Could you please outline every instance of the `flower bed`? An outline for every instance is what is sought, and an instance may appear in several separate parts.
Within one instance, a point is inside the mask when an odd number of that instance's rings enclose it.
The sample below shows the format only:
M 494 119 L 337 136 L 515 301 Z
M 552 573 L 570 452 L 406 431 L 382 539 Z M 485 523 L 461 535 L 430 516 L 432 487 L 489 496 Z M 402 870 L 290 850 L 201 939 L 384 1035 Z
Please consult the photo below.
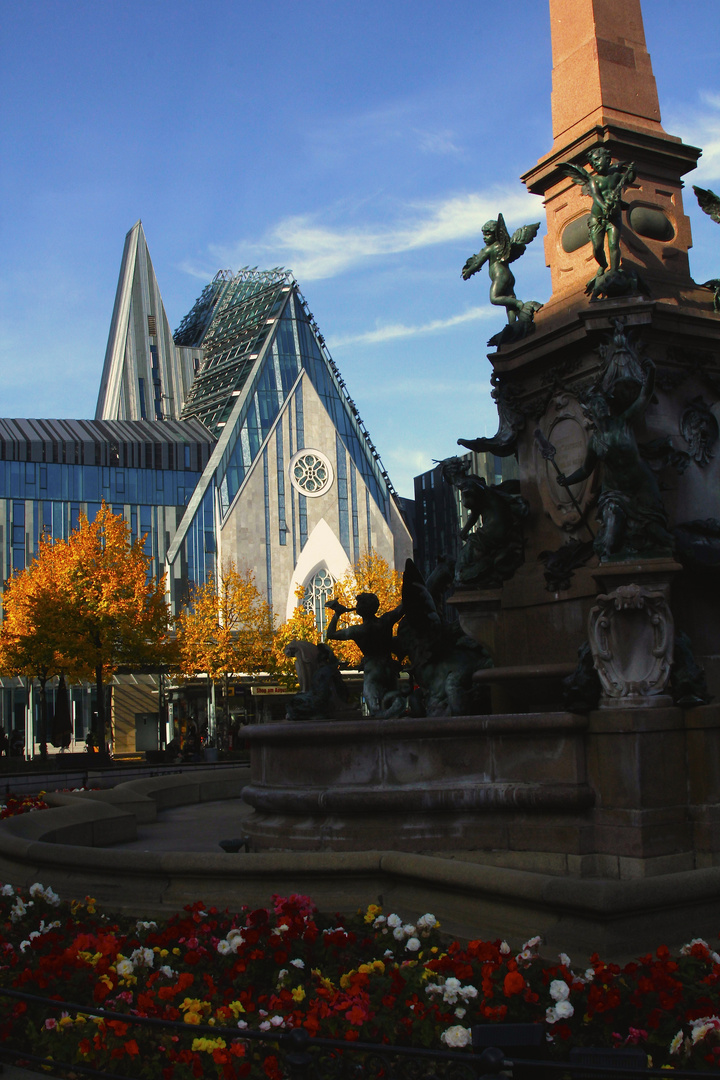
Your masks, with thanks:
M 42 797 L 44 791 L 37 795 L 29 795 L 17 796 L 10 793 L 5 796 L 4 800 L 0 805 L 0 820 L 13 816 L 42 809 L 47 809 L 48 805 Z
M 243 1030 L 282 1031 L 298 1026 L 325 1038 L 399 1043 L 439 1049 L 468 1047 L 472 1025 L 487 1023 L 535 1021 L 544 1025 L 551 1055 L 563 1058 L 571 1046 L 642 1046 L 656 1065 L 708 1068 L 720 1067 L 719 956 L 704 941 L 692 941 L 674 958 L 665 947 L 622 968 L 592 956 L 588 966 L 577 969 L 563 953 L 553 964 L 538 957 L 539 938 L 532 939 L 516 954 L 506 942 L 477 940 L 464 945 L 443 940 L 437 920 L 429 912 L 410 924 L 373 906 L 344 922 L 321 915 L 306 896 L 275 897 L 273 909 L 228 913 L 196 903 L 162 924 L 103 915 L 91 898 L 63 904 L 52 890 L 36 884 L 25 894 L 7 885 L 0 889 L 0 986 L 127 1014 L 128 1022 L 68 1013 L 54 1015 L 34 1004 L 0 997 L 0 1037 L 6 1045 L 130 1076 L 147 1075 L 147 1060 L 164 1080 L 214 1075 L 224 1078 L 265 1075 L 276 1080 L 281 1070 L 273 1050 L 242 1038 Z M 183 1022 L 182 1032 L 131 1026 L 133 1015 Z M 237 1036 L 194 1036 L 192 1028 L 204 1024 L 232 1027 Z

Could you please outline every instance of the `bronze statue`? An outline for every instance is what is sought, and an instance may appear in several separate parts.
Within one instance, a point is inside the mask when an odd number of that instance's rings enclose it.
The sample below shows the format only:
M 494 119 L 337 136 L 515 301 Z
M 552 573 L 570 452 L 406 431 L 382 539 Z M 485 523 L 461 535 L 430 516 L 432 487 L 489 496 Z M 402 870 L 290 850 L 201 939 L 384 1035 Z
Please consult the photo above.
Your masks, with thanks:
M 349 640 L 354 642 L 363 653 L 364 661 L 363 696 L 370 715 L 377 716 L 382 712 L 384 694 L 396 691 L 399 666 L 393 655 L 393 628 L 402 616 L 402 605 L 378 617 L 379 599 L 374 593 L 361 593 L 356 598 L 355 612 L 363 621 L 340 630 L 338 623 L 341 616 L 352 611 L 336 600 L 328 600 L 325 607 L 334 612 L 327 628 L 327 639 L 332 640 Z
M 300 640 L 294 640 L 285 647 L 285 655 L 295 657 L 300 686 L 300 691 L 289 700 L 286 712 L 286 720 L 321 720 L 342 718 L 348 711 L 348 693 L 339 670 L 339 665 L 334 653 L 325 643 L 314 644 Z
M 717 223 L 720 224 L 720 197 L 711 190 L 693 186 L 700 208 Z M 714 290 L 713 309 L 716 313 L 720 313 L 720 279 L 710 279 L 701 286 L 709 289 Z
M 620 240 L 622 224 L 622 211 L 627 205 L 622 201 L 623 189 L 632 183 L 636 174 L 636 165 L 631 162 L 624 162 L 613 165 L 609 150 L 602 145 L 590 151 L 587 159 L 593 173 L 571 163 L 563 163 L 558 166 L 559 172 L 581 186 L 583 193 L 593 199 L 588 226 L 594 256 L 600 270 L 588 283 L 586 290 L 593 300 L 602 295 L 608 296 L 619 295 L 637 290 L 637 276 L 621 267 Z M 606 257 L 605 246 L 606 239 L 608 252 Z
M 519 492 L 519 481 L 509 480 L 499 485 L 488 485 L 485 479 L 469 472 L 470 464 L 468 460 L 452 456 L 441 463 L 443 479 L 459 491 L 462 505 L 471 512 L 460 533 L 463 544 L 457 560 L 455 576 L 456 584 L 484 588 L 496 588 L 513 575 L 524 559 L 522 529 L 522 521 L 529 513 L 529 505 Z M 478 530 L 474 528 L 482 518 L 482 525 Z
M 611 388 L 596 387 L 588 399 L 587 410 L 594 424 L 584 463 L 569 476 L 559 475 L 556 481 L 562 486 L 571 486 L 589 478 L 598 464 L 602 469 L 598 514 L 601 525 L 594 545 L 601 562 L 638 556 L 648 557 L 672 555 L 674 545 L 672 536 L 667 529 L 667 517 L 660 494 L 658 482 L 650 466 L 641 456 L 632 424 L 646 409 L 653 395 L 655 367 L 651 360 L 640 361 L 644 379 L 637 395 L 629 404 L 618 405 L 613 398 Z
M 440 615 L 442 595 L 453 580 L 453 563 L 442 558 L 426 582 L 412 560 L 408 558 L 403 575 L 402 594 L 403 616 L 398 626 L 397 639 L 400 654 L 409 656 L 413 683 L 417 684 L 418 690 L 414 693 L 406 691 L 407 702 L 406 711 L 413 715 L 443 716 L 454 715 L 474 715 L 483 710 L 473 676 L 477 670 L 492 666 L 492 660 L 485 646 L 465 635 L 459 623 L 447 624 Z M 402 703 L 388 699 L 386 716 L 399 715 L 390 708 Z M 423 709 L 416 708 L 421 700 Z
M 510 237 L 502 214 L 498 214 L 498 218 L 485 223 L 482 228 L 484 246 L 481 251 L 468 259 L 462 270 L 463 279 L 467 280 L 487 263 L 491 282 L 490 304 L 506 307 L 508 326 L 488 341 L 488 345 L 499 346 L 522 338 L 534 330 L 533 322 L 535 314 L 543 305 L 535 301 L 523 302 L 517 298 L 514 291 L 515 279 L 508 265 L 524 254 L 526 247 L 535 237 L 540 227 L 540 222 L 519 227 Z

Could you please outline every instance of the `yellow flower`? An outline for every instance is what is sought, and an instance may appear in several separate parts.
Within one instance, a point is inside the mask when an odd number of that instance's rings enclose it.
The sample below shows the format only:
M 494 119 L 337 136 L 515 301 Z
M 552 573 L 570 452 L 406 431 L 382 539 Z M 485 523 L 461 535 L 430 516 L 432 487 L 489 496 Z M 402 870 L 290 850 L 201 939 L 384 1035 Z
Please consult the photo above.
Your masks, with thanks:
M 68 1016 L 64 1016 L 59 1019 L 58 1024 L 59 1027 L 64 1027 L 72 1025 L 76 1022 L 84 1022 L 85 1018 L 78 1016 L 77 1021 L 74 1021 L 72 1017 Z
M 185 1013 L 183 1020 L 186 1024 L 199 1025 L 202 1021 L 202 1015 L 193 1011 L 189 1011 Z
M 232 1012 L 234 1017 L 237 1019 L 240 1014 L 246 1012 L 242 1004 L 239 1000 L 228 1003 L 228 1007 Z
M 216 1049 L 225 1049 L 227 1045 L 223 1038 L 210 1039 L 204 1038 L 194 1038 L 191 1049 L 196 1052 L 198 1051 L 211 1053 Z
M 298 986 L 298 987 L 292 990 L 292 997 L 295 1002 L 301 1002 L 305 999 L 306 995 L 305 991 L 302 986 Z
M 381 974 L 385 972 L 385 963 L 381 960 L 375 960 L 372 965 L 375 970 L 380 972 Z
M 181 951 L 178 947 L 174 947 L 172 951 L 173 955 L 180 955 Z
M 367 911 L 364 917 L 364 921 L 367 923 L 373 922 L 381 912 L 382 908 L 377 905 L 372 904 L 368 906 Z
M 166 958 L 169 954 L 167 949 L 161 949 L 159 954 L 161 958 Z
M 372 966 L 364 963 L 360 965 L 357 969 L 359 973 L 368 974 L 372 972 L 373 968 Z

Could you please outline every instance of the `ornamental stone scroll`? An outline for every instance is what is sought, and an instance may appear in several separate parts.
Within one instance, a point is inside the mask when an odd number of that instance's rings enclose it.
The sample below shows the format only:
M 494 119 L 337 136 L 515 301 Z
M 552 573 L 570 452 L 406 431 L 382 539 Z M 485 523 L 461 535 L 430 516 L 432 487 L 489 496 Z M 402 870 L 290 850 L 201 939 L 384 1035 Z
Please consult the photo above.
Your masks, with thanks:
M 557 467 L 567 476 L 582 465 L 586 455 L 589 438 L 589 422 L 577 398 L 562 390 L 553 397 L 539 427 L 546 440 L 555 447 Z M 567 489 L 558 485 L 556 473 L 549 460 L 543 458 L 537 442 L 534 447 L 534 474 L 537 478 L 538 488 L 544 511 L 557 527 L 569 533 L 579 529 L 595 498 L 593 478 L 584 481 L 573 490 L 574 501 Z M 578 512 L 576 504 L 580 506 L 583 516 Z
M 664 590 L 635 584 L 620 585 L 609 594 L 600 594 L 590 612 L 588 626 L 590 646 L 602 688 L 600 708 L 625 708 L 672 705 L 672 698 L 666 693 L 673 659 L 674 621 Z

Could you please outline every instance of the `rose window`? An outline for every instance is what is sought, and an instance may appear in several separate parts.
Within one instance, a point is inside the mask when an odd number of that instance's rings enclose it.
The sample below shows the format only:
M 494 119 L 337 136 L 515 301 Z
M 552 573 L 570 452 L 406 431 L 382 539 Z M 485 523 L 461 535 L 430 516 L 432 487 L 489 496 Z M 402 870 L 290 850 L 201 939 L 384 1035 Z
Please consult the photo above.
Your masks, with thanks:
M 302 450 L 292 458 L 289 470 L 290 478 L 295 488 L 303 494 L 312 497 L 320 496 L 329 489 L 333 481 L 332 468 L 327 458 L 317 450 Z

